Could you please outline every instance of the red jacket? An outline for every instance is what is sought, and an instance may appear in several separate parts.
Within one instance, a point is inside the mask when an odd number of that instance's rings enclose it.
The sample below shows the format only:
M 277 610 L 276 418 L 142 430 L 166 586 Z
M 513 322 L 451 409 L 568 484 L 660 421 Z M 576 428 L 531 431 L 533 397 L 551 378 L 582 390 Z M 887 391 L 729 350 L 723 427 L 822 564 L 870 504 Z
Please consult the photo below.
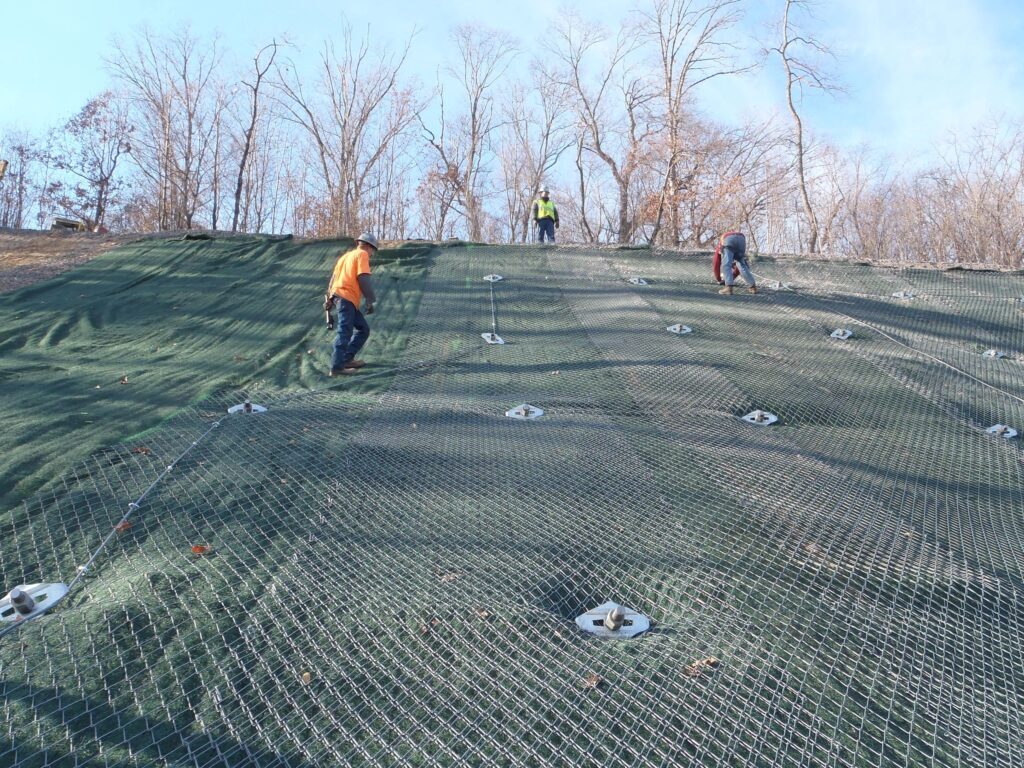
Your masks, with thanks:
M 724 238 L 732 234 L 739 234 L 739 232 L 725 232 L 719 239 L 714 253 L 713 264 L 713 274 L 716 281 L 721 284 L 724 283 L 721 273 L 721 264 L 722 258 L 721 251 Z M 732 268 L 734 281 L 740 274 L 738 266 L 734 263 Z

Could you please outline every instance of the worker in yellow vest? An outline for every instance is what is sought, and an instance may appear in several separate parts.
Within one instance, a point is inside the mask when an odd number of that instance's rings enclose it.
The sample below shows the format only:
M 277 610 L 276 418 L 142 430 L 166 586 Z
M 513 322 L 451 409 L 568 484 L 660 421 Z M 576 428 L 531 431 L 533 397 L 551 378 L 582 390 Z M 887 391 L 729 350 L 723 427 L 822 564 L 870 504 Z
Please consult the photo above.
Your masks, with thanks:
M 536 238 L 537 242 L 544 242 L 545 234 L 549 242 L 555 242 L 555 231 L 559 226 L 558 212 L 556 206 L 549 198 L 549 188 L 545 186 L 540 189 L 540 198 L 534 201 L 531 214 L 536 228 Z

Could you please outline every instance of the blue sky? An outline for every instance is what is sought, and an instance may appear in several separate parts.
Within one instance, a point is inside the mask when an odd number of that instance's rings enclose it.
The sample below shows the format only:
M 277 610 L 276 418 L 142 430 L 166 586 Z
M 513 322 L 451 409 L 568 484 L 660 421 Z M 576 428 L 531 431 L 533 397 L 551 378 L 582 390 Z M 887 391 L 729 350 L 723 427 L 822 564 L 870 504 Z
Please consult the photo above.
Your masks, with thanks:
M 219 32 L 229 55 L 242 64 L 259 44 L 282 34 L 310 53 L 338 26 L 343 13 L 357 26 L 369 25 L 378 38 L 398 43 L 419 27 L 409 68 L 429 84 L 446 53 L 448 31 L 456 24 L 473 21 L 505 30 L 520 39 L 525 50 L 543 54 L 546 25 L 566 6 L 547 0 L 490 3 L 479 0 L 379 0 L 375 3 L 330 2 L 326 0 L 176 0 L 172 2 L 137 0 L 53 0 L 48 3 L 1 0 L 5 33 L 0 49 L 0 129 L 21 128 L 41 132 L 71 115 L 89 98 L 112 84 L 104 63 L 114 36 L 128 37 L 145 23 L 157 31 L 186 23 L 199 33 Z M 1014 0 L 824 0 L 817 5 L 816 34 L 833 45 L 840 57 L 834 68 L 848 91 L 836 99 L 812 95 L 805 104 L 811 129 L 842 145 L 868 144 L 899 159 L 927 156 L 953 131 L 965 131 L 980 120 L 1000 117 L 1020 121 L 1024 112 L 1024 5 Z M 769 114 L 783 109 L 781 82 L 774 66 L 746 77 L 712 81 L 701 93 L 702 108 L 725 121 L 737 121 L 744 113 Z M 782 5 L 781 0 L 752 0 L 740 34 L 752 51 L 771 36 L 770 22 Z M 631 4 L 609 0 L 588 0 L 576 4 L 584 16 L 612 25 L 625 16 Z

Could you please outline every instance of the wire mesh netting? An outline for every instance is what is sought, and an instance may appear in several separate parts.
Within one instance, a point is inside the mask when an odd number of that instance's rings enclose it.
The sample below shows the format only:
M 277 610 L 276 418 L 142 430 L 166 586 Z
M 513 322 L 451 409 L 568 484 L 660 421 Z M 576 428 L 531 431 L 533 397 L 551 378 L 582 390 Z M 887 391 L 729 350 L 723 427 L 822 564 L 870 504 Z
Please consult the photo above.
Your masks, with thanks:
M 353 394 L 348 379 L 315 392 L 260 393 L 266 414 L 226 416 L 241 392 L 214 397 L 136 443 L 106 450 L 16 511 L 0 546 L 5 584 L 65 581 L 72 592 L 54 611 L 0 638 L 5 734 L 0 764 L 13 766 L 100 765 L 237 766 L 415 765 L 1021 766 L 1022 748 L 1022 457 L 1019 442 L 986 432 L 994 424 L 1024 427 L 1024 279 L 1018 274 L 879 270 L 855 265 L 765 260 L 755 265 L 763 292 L 721 297 L 709 283 L 705 256 L 570 248 L 459 247 L 435 252 L 405 359 L 384 395 Z M 610 600 L 650 616 L 652 631 L 631 640 L 599 640 L 578 630 L 574 617 Z M 509 419 L 504 412 L 525 402 L 545 410 L 537 420 Z M 757 408 L 779 416 L 772 426 L 750 425 L 739 418 Z M 506 344 L 487 344 L 480 334 L 494 330 Z M 684 336 L 665 330 L 678 322 L 694 329 Z M 837 327 L 854 331 L 846 341 L 829 337 Z

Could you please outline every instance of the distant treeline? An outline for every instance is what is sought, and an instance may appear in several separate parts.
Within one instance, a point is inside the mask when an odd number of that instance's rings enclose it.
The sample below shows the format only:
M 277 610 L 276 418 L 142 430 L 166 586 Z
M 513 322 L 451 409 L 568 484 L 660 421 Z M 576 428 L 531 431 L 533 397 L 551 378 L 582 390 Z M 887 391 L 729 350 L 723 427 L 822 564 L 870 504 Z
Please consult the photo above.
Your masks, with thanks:
M 953 137 L 932 167 L 907 169 L 869 149 L 841 151 L 813 133 L 802 111 L 803 99 L 836 88 L 828 46 L 813 37 L 803 0 L 780 0 L 776 36 L 755 53 L 740 34 L 741 0 L 641 0 L 624 27 L 612 32 L 577 14 L 565 15 L 551 31 L 528 45 L 481 25 L 454 28 L 435 83 L 425 83 L 407 70 L 415 35 L 397 48 L 347 27 L 320 48 L 317 65 L 303 71 L 287 41 L 268 41 L 244 63 L 227 58 L 218 41 L 183 29 L 163 35 L 146 30 L 113 45 L 108 60 L 112 88 L 88 100 L 76 115 L 44 136 L 0 133 L 0 158 L 11 163 L 0 185 L 0 227 L 46 226 L 53 216 L 76 217 L 95 227 L 142 232 L 199 228 L 328 236 L 370 229 L 389 239 L 462 237 L 495 242 L 522 242 L 530 238 L 529 209 L 541 183 L 552 186 L 565 240 L 706 248 L 723 229 L 743 228 L 757 252 L 816 254 L 891 262 L 968 263 L 1020 268 L 1024 242 L 1024 131 L 1020 124 L 984 123 L 967 136 Z M 719 78 L 738 77 L 755 67 L 774 67 L 779 72 L 781 117 L 751 119 L 740 127 L 721 125 L 694 109 L 694 96 Z

